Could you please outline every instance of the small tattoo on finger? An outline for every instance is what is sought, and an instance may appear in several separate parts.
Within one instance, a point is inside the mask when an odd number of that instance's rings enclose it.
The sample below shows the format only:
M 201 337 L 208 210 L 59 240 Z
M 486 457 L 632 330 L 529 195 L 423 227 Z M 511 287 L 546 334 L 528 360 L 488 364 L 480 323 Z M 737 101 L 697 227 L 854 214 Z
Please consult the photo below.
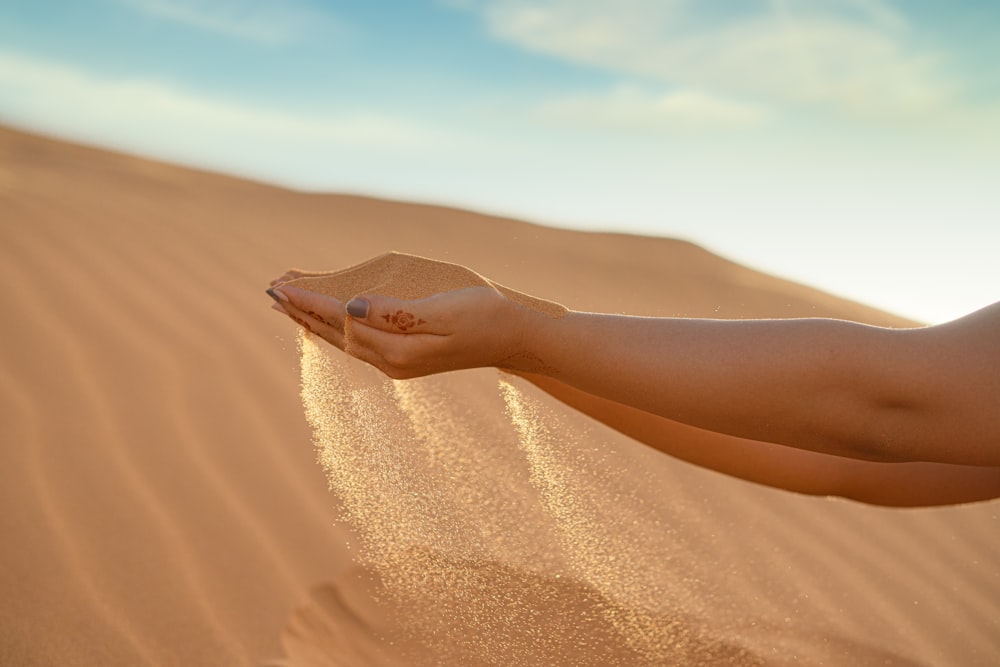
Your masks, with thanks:
M 416 325 L 426 324 L 425 320 L 417 318 L 411 313 L 398 309 L 395 313 L 383 315 L 384 320 L 404 332 Z

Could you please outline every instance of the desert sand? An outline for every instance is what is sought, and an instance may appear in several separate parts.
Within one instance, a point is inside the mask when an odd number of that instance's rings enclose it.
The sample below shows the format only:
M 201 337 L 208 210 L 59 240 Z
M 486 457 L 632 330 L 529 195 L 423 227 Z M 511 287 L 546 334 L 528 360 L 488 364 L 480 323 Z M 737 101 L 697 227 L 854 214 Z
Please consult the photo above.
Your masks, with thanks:
M 0 270 L 4 277 L 0 393 L 0 666 L 147 665 L 656 664 L 994 665 L 1000 660 L 1000 528 L 997 501 L 939 509 L 893 510 L 766 489 L 671 460 L 571 411 L 527 385 L 488 368 L 398 384 L 310 339 L 299 341 L 295 325 L 272 312 L 263 288 L 286 268 L 340 269 L 393 249 L 466 266 L 509 288 L 583 310 L 700 317 L 837 317 L 896 327 L 915 323 L 732 263 L 687 241 L 559 230 L 460 210 L 343 195 L 308 194 L 0 129 Z

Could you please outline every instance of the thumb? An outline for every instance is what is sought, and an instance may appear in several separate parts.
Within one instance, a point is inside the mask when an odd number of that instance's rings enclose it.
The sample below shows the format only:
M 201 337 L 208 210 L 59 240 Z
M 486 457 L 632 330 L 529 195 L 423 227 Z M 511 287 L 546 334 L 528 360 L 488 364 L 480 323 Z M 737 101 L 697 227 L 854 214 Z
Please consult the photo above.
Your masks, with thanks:
M 378 295 L 359 295 L 351 299 L 346 306 L 346 313 L 361 323 L 384 331 L 396 333 L 432 333 L 433 306 L 427 300 L 409 301 Z

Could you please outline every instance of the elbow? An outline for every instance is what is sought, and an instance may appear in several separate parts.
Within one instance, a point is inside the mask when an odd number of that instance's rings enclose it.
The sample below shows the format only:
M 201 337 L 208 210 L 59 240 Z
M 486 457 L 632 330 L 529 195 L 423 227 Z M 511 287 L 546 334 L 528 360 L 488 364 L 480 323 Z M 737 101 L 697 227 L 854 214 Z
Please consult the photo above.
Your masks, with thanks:
M 926 423 L 926 413 L 920 405 L 912 401 L 884 395 L 853 397 L 840 401 L 840 405 L 849 404 L 848 408 L 832 409 L 827 412 L 828 453 L 854 460 L 879 463 L 894 463 L 918 460 L 922 433 L 926 435 L 926 429 L 921 425 Z
M 838 467 L 827 494 L 869 505 L 897 508 L 911 508 L 945 506 L 990 500 L 1000 497 L 1000 468 L 919 462 L 899 463 L 878 463 L 866 461 L 844 460 Z
M 818 434 L 826 438 L 826 452 L 853 459 L 875 462 L 904 462 L 921 459 L 920 451 L 925 444 L 934 421 L 940 418 L 942 400 L 932 378 L 922 367 L 914 368 L 912 338 L 905 330 L 883 330 L 864 327 L 860 330 L 865 335 L 850 346 L 851 353 L 834 356 L 812 376 L 820 388 L 812 397 L 817 414 L 821 414 Z
M 854 459 L 844 459 L 835 469 L 822 490 L 818 489 L 816 495 L 842 499 L 868 505 L 886 507 L 910 507 L 922 504 L 927 504 L 925 500 L 912 497 L 912 493 L 906 492 L 900 493 L 901 489 L 887 481 L 886 474 L 896 464 Z

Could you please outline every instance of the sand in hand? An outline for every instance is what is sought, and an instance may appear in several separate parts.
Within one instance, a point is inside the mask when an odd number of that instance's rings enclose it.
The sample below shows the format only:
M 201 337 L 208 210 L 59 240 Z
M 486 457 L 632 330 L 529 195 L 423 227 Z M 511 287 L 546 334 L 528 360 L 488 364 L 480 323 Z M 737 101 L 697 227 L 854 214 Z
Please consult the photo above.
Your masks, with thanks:
M 397 252 L 389 252 L 343 270 L 298 278 L 287 283 L 334 297 L 343 302 L 359 294 L 383 295 L 409 300 L 423 299 L 437 293 L 473 287 L 489 287 L 498 291 L 510 300 L 520 305 L 554 317 L 560 317 L 566 314 L 565 306 L 534 297 L 498 284 L 461 265 Z

